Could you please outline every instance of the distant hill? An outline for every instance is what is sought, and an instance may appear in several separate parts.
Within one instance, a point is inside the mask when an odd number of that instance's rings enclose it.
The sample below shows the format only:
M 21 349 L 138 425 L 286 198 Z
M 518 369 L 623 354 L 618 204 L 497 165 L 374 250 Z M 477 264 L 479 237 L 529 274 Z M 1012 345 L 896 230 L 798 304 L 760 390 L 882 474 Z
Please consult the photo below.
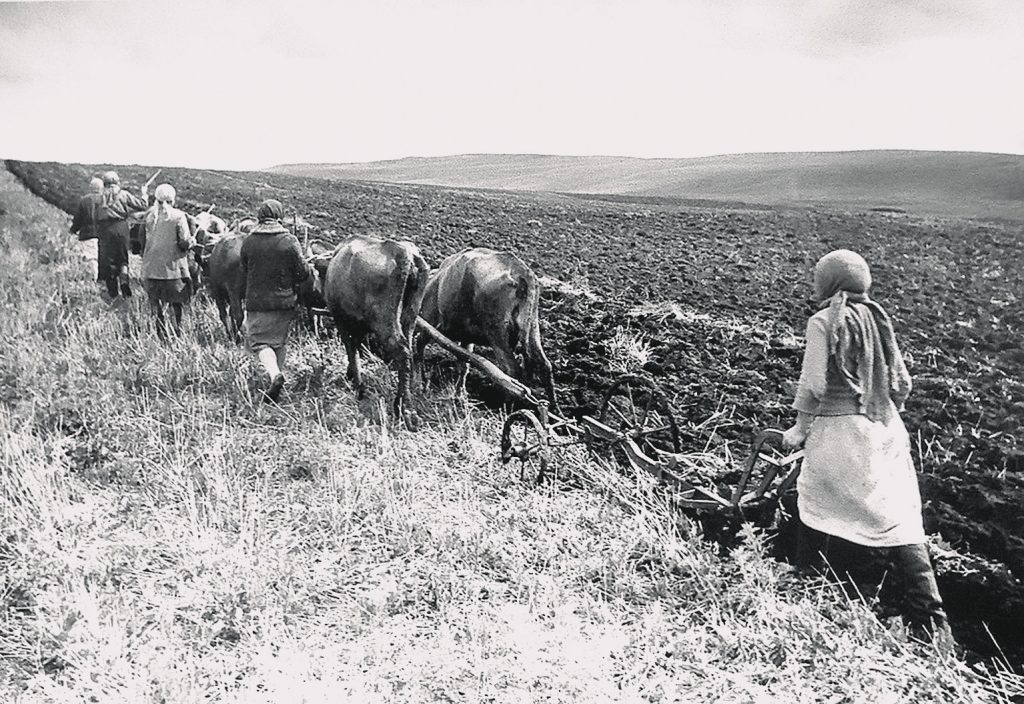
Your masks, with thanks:
M 1024 219 L 1024 156 L 972 152 L 880 151 L 745 154 L 683 159 L 649 159 L 597 156 L 592 157 L 488 154 L 403 159 L 351 164 L 292 164 L 273 167 L 271 171 L 304 176 L 495 189 L 736 201 L 761 204 L 814 205 L 861 209 L 891 208 L 936 215 Z

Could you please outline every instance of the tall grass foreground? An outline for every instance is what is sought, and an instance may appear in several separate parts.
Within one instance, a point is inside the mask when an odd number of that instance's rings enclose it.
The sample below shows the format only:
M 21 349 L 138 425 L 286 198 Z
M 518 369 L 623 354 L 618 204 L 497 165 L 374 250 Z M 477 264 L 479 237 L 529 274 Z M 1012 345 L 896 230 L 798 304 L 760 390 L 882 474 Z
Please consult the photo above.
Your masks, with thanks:
M 421 402 L 426 428 L 418 433 L 399 432 L 386 416 L 387 368 L 371 363 L 369 400 L 359 404 L 347 384 L 339 345 L 299 336 L 292 359 L 288 396 L 278 409 L 256 404 L 255 372 L 242 351 L 226 343 L 206 302 L 197 302 L 183 338 L 160 345 L 139 297 L 118 308 L 102 302 L 82 247 L 67 234 L 68 217 L 29 194 L 4 170 L 0 175 L 0 432 L 0 700 L 14 702 L 481 702 L 588 701 L 788 702 L 1007 701 L 1021 692 L 1019 679 L 1002 670 L 971 668 L 949 653 L 911 642 L 897 625 L 886 625 L 821 582 L 801 581 L 763 555 L 762 537 L 749 531 L 742 546 L 726 558 L 702 542 L 656 490 L 581 452 L 562 455 L 559 470 L 574 479 L 531 488 L 496 460 L 499 415 L 456 402 L 449 387 L 429 391 Z

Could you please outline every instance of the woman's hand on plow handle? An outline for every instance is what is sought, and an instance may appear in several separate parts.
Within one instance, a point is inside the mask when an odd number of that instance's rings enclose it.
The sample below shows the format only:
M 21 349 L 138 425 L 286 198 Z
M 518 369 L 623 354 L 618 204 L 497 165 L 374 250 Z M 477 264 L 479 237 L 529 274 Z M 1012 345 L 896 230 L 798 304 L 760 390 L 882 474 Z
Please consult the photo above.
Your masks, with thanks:
M 799 412 L 796 423 L 783 433 L 782 442 L 783 449 L 787 451 L 795 450 L 801 447 L 804 443 L 809 432 L 812 421 L 814 416 L 801 412 Z

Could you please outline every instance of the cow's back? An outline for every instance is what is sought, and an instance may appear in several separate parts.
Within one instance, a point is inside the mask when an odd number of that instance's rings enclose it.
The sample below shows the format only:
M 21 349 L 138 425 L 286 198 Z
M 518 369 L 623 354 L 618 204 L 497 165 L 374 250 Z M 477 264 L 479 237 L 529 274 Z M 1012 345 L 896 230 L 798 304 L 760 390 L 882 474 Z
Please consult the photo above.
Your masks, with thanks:
M 209 286 L 217 293 L 239 293 L 242 287 L 241 274 L 241 248 L 246 235 L 242 234 L 231 234 L 219 240 L 214 246 L 209 258 Z
M 341 244 L 327 267 L 323 289 L 323 296 L 329 309 L 348 326 L 360 332 L 385 337 L 394 332 L 401 332 L 403 312 L 412 304 L 418 313 L 420 300 L 410 302 L 408 294 L 415 287 L 413 279 L 418 276 L 423 265 L 418 249 L 410 243 L 361 235 L 355 235 Z
M 497 335 L 513 346 L 519 335 L 516 312 L 525 301 L 527 288 L 535 277 L 529 269 L 514 255 L 485 248 L 475 248 L 460 252 L 447 258 L 432 276 L 428 285 L 423 308 L 423 316 L 447 335 L 464 343 L 490 345 Z

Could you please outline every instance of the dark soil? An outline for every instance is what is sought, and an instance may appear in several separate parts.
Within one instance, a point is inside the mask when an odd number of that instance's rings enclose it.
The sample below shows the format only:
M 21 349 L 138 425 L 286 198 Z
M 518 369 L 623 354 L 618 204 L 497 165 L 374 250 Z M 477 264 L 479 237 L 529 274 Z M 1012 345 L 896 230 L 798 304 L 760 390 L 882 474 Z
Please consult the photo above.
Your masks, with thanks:
M 855 249 L 873 265 L 874 295 L 893 315 L 916 387 L 903 416 L 914 442 L 925 505 L 926 528 L 960 551 L 985 558 L 968 563 L 940 560 L 936 568 L 959 639 L 984 656 L 997 655 L 981 623 L 985 622 L 1015 665 L 1024 658 L 1024 542 L 1024 447 L 1017 433 L 1024 411 L 1024 350 L 1021 346 L 1024 302 L 1015 294 L 1024 290 L 1024 223 L 928 218 L 879 212 L 832 212 L 822 209 L 744 208 L 638 199 L 530 194 L 312 179 L 267 173 L 217 172 L 168 168 L 160 177 L 176 186 L 182 206 L 191 211 L 214 205 L 223 218 L 253 214 L 261 199 L 275 197 L 314 226 L 311 235 L 330 242 L 352 232 L 374 232 L 413 240 L 432 264 L 465 246 L 482 245 L 514 251 L 540 274 L 588 286 L 599 300 L 545 294 L 542 332 L 567 412 L 592 411 L 617 374 L 611 370 L 607 342 L 619 327 L 644 334 L 654 353 L 644 370 L 663 386 L 680 419 L 697 425 L 718 412 L 714 431 L 684 433 L 685 450 L 728 443 L 741 456 L 755 429 L 789 425 L 790 386 L 798 377 L 803 326 L 813 309 L 808 298 L 811 267 L 819 256 L 839 246 Z M 105 167 L 7 161 L 8 167 L 34 192 L 71 213 L 92 172 Z M 707 316 L 627 315 L 636 304 L 670 301 Z M 117 166 L 123 184 L 140 185 L 156 168 Z M 746 325 L 723 324 L 732 317 Z

